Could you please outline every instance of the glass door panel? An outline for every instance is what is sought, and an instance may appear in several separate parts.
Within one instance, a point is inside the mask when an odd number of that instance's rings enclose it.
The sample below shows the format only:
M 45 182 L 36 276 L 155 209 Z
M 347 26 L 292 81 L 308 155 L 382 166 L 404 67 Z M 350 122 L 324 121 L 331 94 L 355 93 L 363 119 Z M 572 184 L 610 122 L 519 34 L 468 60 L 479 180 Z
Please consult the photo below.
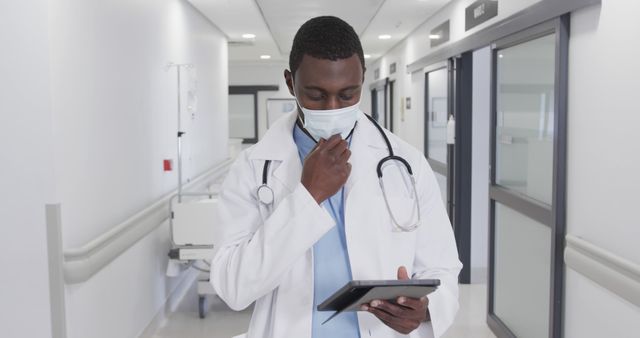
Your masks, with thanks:
M 496 126 L 496 183 L 515 192 L 550 205 L 552 196 L 554 113 L 555 34 L 550 35 L 497 51 Z
M 378 117 L 377 121 L 381 126 L 386 127 L 387 124 L 386 119 L 387 112 L 386 111 L 386 86 L 381 89 L 382 90 L 377 90 L 376 101 L 377 99 L 376 107 L 377 105 L 378 111 L 377 109 Z
M 495 225 L 494 288 L 494 312 L 509 328 L 517 337 L 530 338 L 547 337 L 549 329 L 549 317 L 551 246 L 551 228 L 523 215 L 499 203 L 495 203 Z
M 448 71 L 446 67 L 438 70 L 428 73 L 428 93 L 427 97 L 428 115 L 428 129 L 427 133 L 428 137 L 427 146 L 427 150 L 428 158 L 446 164 L 447 160 L 446 130 L 448 117 Z

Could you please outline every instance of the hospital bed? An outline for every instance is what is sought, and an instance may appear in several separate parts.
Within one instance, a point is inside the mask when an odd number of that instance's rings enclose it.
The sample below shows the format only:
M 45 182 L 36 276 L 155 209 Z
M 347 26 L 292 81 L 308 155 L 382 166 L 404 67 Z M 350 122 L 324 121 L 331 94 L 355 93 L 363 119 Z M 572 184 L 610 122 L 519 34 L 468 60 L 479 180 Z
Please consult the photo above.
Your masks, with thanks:
M 166 275 L 177 276 L 179 272 L 189 268 L 198 270 L 202 273 L 198 278 L 197 286 L 199 315 L 203 319 L 207 314 L 206 295 L 216 295 L 209 279 L 210 262 L 214 255 L 215 239 L 220 237 L 216 235 L 215 217 L 216 217 L 219 186 L 208 192 L 194 193 L 184 193 L 180 196 L 176 195 L 170 200 L 170 228 L 171 248 L 169 252 L 170 260 Z

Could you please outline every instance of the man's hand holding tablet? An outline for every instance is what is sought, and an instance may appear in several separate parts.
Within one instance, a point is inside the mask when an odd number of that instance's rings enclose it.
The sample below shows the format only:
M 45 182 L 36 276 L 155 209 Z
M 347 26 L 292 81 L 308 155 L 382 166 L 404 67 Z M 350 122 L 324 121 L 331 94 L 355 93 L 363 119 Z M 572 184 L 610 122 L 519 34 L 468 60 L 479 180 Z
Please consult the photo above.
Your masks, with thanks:
M 389 327 L 403 334 L 407 334 L 413 331 L 422 323 L 431 320 L 428 308 L 428 299 L 426 295 L 434 291 L 440 285 L 440 280 L 413 280 L 409 278 L 406 268 L 402 266 L 397 271 L 398 280 L 378 281 L 351 281 L 318 306 L 318 311 L 336 311 L 327 321 L 344 311 L 369 311 Z

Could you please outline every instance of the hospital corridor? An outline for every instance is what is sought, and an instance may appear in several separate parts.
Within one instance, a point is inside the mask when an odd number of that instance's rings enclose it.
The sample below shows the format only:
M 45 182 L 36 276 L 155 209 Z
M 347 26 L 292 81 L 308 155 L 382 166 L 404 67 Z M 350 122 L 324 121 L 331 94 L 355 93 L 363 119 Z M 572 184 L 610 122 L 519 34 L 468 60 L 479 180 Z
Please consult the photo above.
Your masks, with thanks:
M 640 2 L 625 0 L 4 0 L 0 1 L 0 295 L 0 338 L 640 338 L 640 141 L 635 137 L 640 129 L 640 51 Z

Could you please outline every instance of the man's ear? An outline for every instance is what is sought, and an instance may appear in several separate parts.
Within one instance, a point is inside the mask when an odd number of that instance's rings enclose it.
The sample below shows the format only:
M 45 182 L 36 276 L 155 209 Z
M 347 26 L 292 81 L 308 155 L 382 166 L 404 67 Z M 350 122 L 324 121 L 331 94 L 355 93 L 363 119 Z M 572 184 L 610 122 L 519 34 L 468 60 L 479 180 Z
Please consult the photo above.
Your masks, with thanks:
M 293 75 L 289 70 L 285 69 L 284 71 L 284 75 L 285 81 L 291 95 L 294 96 L 295 96 L 293 89 Z

